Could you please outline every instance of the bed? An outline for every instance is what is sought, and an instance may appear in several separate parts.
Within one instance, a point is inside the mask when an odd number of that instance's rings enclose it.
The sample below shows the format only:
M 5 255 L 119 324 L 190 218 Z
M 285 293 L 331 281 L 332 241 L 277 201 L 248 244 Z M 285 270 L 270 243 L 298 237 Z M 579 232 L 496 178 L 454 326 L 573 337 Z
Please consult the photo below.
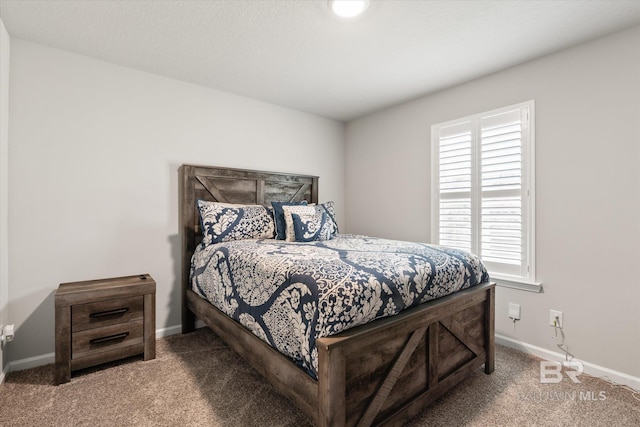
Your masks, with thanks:
M 207 301 L 198 289 L 193 290 L 191 280 L 192 260 L 201 246 L 203 232 L 196 200 L 206 200 L 214 202 L 269 206 L 272 201 L 303 201 L 318 204 L 318 177 L 206 166 L 184 165 L 180 169 L 180 226 L 182 246 L 182 330 L 184 334 L 194 330 L 196 318 L 201 320 L 288 398 L 318 426 L 332 426 L 399 425 L 413 417 L 425 407 L 482 366 L 487 374 L 494 371 L 494 284 L 484 281 L 466 289 L 405 309 L 394 315 L 382 318 L 327 336 L 317 338 L 312 345 L 317 351 L 312 364 L 303 365 L 280 353 L 249 329 Z M 250 245 L 265 245 L 272 251 L 275 243 L 250 241 Z M 252 246 L 254 251 L 265 247 Z

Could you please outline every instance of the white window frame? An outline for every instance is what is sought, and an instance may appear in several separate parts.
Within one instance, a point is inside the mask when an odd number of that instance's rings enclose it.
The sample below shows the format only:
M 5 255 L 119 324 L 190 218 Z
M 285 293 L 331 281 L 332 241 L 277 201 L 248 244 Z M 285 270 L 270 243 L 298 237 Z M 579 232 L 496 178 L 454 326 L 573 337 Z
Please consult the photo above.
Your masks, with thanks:
M 522 206 L 523 248 L 523 267 L 520 274 L 503 274 L 492 272 L 489 264 L 488 268 L 491 279 L 501 286 L 536 292 L 540 292 L 542 288 L 540 282 L 536 281 L 535 248 L 535 100 L 525 102 L 437 124 L 431 125 L 431 213 L 431 235 L 433 244 L 439 244 L 440 186 L 439 180 L 440 154 L 440 144 L 439 140 L 440 130 L 444 128 L 471 122 L 472 134 L 472 160 L 475 172 L 472 176 L 472 200 L 482 200 L 482 193 L 479 185 L 479 176 L 480 172 L 479 158 L 481 119 L 519 109 L 528 116 L 528 120 L 523 120 L 522 137 L 522 184 L 521 188 Z M 473 233 L 479 234 L 480 220 L 480 214 L 479 203 L 472 203 L 472 223 Z M 471 251 L 477 253 L 478 244 Z

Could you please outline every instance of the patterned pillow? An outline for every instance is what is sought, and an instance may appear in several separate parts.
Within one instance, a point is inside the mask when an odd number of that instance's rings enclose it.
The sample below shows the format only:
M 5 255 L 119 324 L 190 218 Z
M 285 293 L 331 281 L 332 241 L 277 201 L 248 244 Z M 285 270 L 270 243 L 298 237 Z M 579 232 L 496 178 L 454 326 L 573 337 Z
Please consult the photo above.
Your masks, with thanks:
M 276 231 L 276 239 L 281 240 L 286 240 L 286 223 L 284 215 L 283 206 L 303 206 L 307 205 L 307 201 L 303 201 L 299 202 L 272 202 L 273 212 Z
M 292 214 L 295 214 L 303 216 L 311 216 L 316 214 L 315 206 L 288 206 L 286 205 L 282 207 L 285 221 L 285 240 L 289 242 L 295 241 L 295 233 L 293 227 L 293 223 Z
M 327 220 L 331 225 L 333 229 L 331 233 L 334 236 L 339 233 L 338 226 L 336 219 L 334 208 L 334 202 L 332 201 L 331 201 L 316 205 L 316 209 L 327 214 Z
M 295 234 L 293 216 L 295 214 L 299 216 L 301 221 L 306 224 L 309 221 L 315 221 L 318 225 L 323 227 L 321 235 L 326 236 L 324 235 L 334 236 L 334 227 L 333 223 L 326 212 L 325 208 L 319 205 L 314 205 L 310 206 L 283 206 L 284 217 L 286 225 L 285 240 L 289 242 L 300 241 Z M 324 213 L 326 217 L 323 222 L 322 216 Z M 315 229 L 316 225 L 312 227 Z
M 333 226 L 328 220 L 328 216 L 326 213 L 315 210 L 313 214 L 309 215 L 291 213 L 295 240 L 297 242 L 308 242 L 315 241 L 330 240 L 332 237 Z
M 258 205 L 251 205 L 233 208 L 213 202 L 209 202 L 202 200 L 198 200 L 197 204 L 200 214 L 201 226 L 203 234 L 202 246 L 204 246 L 214 243 L 236 240 L 265 238 L 270 239 L 274 237 L 274 232 L 275 228 L 273 219 L 266 207 Z

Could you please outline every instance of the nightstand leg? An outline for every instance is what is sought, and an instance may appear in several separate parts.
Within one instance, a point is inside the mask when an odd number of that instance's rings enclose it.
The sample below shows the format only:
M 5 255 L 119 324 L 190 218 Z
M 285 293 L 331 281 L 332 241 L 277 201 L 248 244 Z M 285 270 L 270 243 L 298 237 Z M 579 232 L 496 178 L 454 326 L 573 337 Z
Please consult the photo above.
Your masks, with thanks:
M 68 305 L 61 307 L 56 307 L 55 312 L 55 363 L 55 376 L 54 380 L 56 385 L 68 382 L 70 381 L 71 373 L 70 361 L 71 357 L 71 339 L 70 335 L 71 327 L 71 309 Z
M 146 294 L 144 297 L 144 360 L 147 361 L 155 358 L 155 343 L 156 339 L 155 334 L 155 295 L 151 294 Z

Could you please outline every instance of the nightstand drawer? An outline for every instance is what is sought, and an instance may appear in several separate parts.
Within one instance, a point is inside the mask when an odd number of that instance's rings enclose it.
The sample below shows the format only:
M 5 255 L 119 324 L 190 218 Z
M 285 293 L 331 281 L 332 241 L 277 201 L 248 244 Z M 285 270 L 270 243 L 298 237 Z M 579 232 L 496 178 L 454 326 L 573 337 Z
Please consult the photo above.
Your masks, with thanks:
M 144 305 L 143 296 L 122 298 L 85 304 L 75 305 L 71 308 L 72 326 L 72 332 L 77 332 L 89 329 L 93 329 L 115 324 L 127 322 L 143 318 L 143 311 Z
M 71 358 L 74 359 L 85 357 L 97 353 L 143 344 L 143 319 L 117 324 L 73 333 L 71 340 Z

